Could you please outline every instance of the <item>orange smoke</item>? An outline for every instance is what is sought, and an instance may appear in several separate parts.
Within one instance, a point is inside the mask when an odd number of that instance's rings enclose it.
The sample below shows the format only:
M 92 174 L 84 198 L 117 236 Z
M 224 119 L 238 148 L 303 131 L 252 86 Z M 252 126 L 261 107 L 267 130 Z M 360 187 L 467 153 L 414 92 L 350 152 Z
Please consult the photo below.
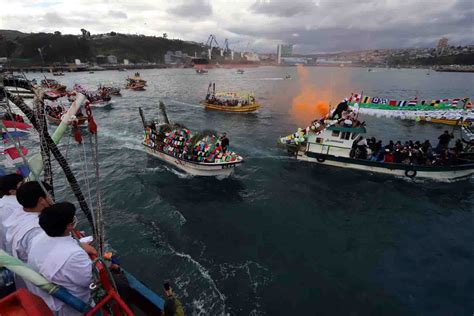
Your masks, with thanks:
M 292 107 L 289 112 L 290 114 L 300 126 L 305 126 L 314 119 L 318 119 L 328 114 L 330 109 L 330 103 L 332 94 L 330 89 L 324 89 L 316 87 L 311 81 L 308 70 L 304 66 L 298 65 L 297 70 L 299 78 L 300 88 L 299 94 L 292 99 Z

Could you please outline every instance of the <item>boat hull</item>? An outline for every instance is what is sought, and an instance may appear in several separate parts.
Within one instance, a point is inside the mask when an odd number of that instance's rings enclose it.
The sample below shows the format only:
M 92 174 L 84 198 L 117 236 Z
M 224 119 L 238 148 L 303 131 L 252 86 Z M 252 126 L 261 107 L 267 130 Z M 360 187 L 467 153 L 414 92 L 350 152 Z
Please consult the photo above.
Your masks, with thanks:
M 452 126 L 456 126 L 460 125 L 465 126 L 470 126 L 473 124 L 469 121 L 465 121 L 461 122 L 460 120 L 448 119 L 439 119 L 431 118 L 429 119 L 425 117 L 420 117 L 420 122 L 427 123 L 440 124 Z
M 246 113 L 253 112 L 260 108 L 260 104 L 256 104 L 245 106 L 230 106 L 218 105 L 210 104 L 205 102 L 201 102 L 202 106 L 203 104 L 206 110 L 215 110 L 227 112 L 240 113 Z
M 90 106 L 93 107 L 98 108 L 102 108 L 111 107 L 113 103 L 112 101 L 98 101 L 90 103 Z
M 47 118 L 50 123 L 55 125 L 59 125 L 61 123 L 61 119 L 56 118 L 49 115 L 46 115 Z M 83 125 L 87 122 L 87 118 L 85 117 L 80 117 L 78 120 L 78 126 Z
M 156 150 L 144 145 L 145 149 L 148 154 L 157 158 L 187 173 L 195 176 L 226 177 L 230 176 L 234 171 L 235 167 L 243 161 L 234 162 L 216 163 L 202 163 L 192 162 L 180 159 L 177 158 Z
M 411 179 L 429 179 L 444 182 L 450 182 L 465 179 L 471 177 L 474 173 L 474 164 L 447 166 L 424 166 L 410 165 L 395 163 L 387 163 L 365 160 L 334 156 L 309 152 L 305 152 L 299 151 L 296 159 L 304 161 L 337 167 L 391 175 Z

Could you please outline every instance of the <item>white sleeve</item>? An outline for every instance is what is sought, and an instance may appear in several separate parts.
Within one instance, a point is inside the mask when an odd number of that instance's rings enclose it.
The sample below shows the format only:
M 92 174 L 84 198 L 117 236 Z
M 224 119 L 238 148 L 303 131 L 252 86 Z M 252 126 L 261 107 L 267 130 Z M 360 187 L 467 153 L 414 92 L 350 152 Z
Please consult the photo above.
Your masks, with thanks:
M 92 262 L 86 252 L 82 251 L 83 252 L 78 252 L 71 256 L 64 265 L 61 273 L 63 275 L 73 284 L 83 287 L 88 287 L 92 281 Z

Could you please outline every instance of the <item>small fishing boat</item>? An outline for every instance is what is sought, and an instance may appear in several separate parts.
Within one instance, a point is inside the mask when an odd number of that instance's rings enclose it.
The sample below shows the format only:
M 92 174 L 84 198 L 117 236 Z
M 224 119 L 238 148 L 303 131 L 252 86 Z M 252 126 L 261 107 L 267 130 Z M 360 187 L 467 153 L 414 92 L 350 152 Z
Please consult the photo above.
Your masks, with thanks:
M 211 132 L 198 133 L 192 134 L 190 130 L 179 124 L 170 124 L 167 118 L 163 102 L 160 103 L 160 109 L 164 118 L 163 123 L 151 122 L 147 122 L 141 109 L 139 109 L 145 131 L 145 135 L 142 143 L 147 153 L 191 175 L 197 176 L 218 177 L 227 177 L 231 175 L 236 167 L 243 162 L 243 158 L 235 153 L 223 148 L 220 140 L 215 133 Z
M 205 106 L 203 107 L 208 110 L 215 110 L 227 112 L 240 113 L 246 113 L 253 112 L 260 108 L 260 104 L 258 104 L 253 94 L 248 94 L 229 92 L 215 92 L 215 84 L 210 83 L 209 85 L 205 100 L 201 101 L 201 104 Z
M 53 74 L 52 72 L 53 76 L 64 76 L 64 73 L 62 72 L 53 72 Z
M 49 122 L 54 125 L 58 125 L 62 122 L 62 118 L 67 112 L 67 111 L 64 106 L 60 105 L 53 104 L 49 105 L 45 105 L 45 111 L 46 117 Z M 72 121 L 76 121 L 78 126 L 83 125 L 87 122 L 87 117 L 81 114 L 76 114 L 71 120 Z
M 286 80 L 291 80 L 292 79 L 291 75 L 287 75 L 283 78 Z
M 98 88 L 99 90 L 104 89 L 109 95 L 120 96 L 121 96 L 121 88 L 118 86 L 112 83 L 100 84 Z
M 207 74 L 208 72 L 208 70 L 201 68 L 197 69 L 196 68 L 196 73 L 199 74 Z
M 146 82 L 147 81 L 142 78 L 141 78 L 139 73 L 137 72 L 134 77 L 128 77 L 127 80 L 126 89 L 128 89 L 136 91 L 141 91 L 145 90 Z
M 60 84 L 57 80 L 53 79 L 50 79 L 46 78 L 42 80 L 41 81 L 41 87 L 50 89 L 51 90 L 59 92 L 63 92 L 66 91 L 67 86 Z
M 235 72 L 238 74 L 244 74 L 245 71 L 243 69 L 239 69 Z
M 6 91 L 11 94 L 19 96 L 23 98 L 34 98 L 34 93 L 29 88 L 29 81 L 23 76 L 8 74 L 3 76 L 3 86 Z
M 78 84 L 74 84 L 74 90 L 83 94 L 87 97 L 90 102 L 90 106 L 92 107 L 101 108 L 109 108 L 112 106 L 113 102 L 107 90 L 105 89 L 99 88 L 98 90 L 94 91 L 89 91 L 85 89 L 85 88 Z M 71 101 L 71 102 L 75 100 L 75 95 L 71 95 L 68 100 Z
M 467 178 L 474 174 L 474 155 L 470 152 L 461 152 L 449 163 L 445 163 L 443 155 L 435 155 L 429 158 L 423 158 L 426 163 L 421 164 L 411 161 L 417 154 L 410 148 L 407 152 L 405 148 L 395 150 L 401 151 L 406 158 L 401 162 L 394 162 L 395 149 L 386 152 L 382 150 L 372 156 L 367 154 L 367 143 L 363 144 L 366 126 L 357 121 L 343 120 L 344 126 L 336 120 L 325 120 L 314 121 L 306 130 L 299 129 L 295 134 L 280 138 L 279 143 L 285 146 L 289 154 L 298 160 L 325 165 L 391 175 L 412 179 L 428 179 L 445 182 L 449 182 Z
M 473 119 L 465 119 L 461 118 L 459 119 L 437 118 L 425 117 L 421 116 L 417 121 L 424 123 L 443 124 L 443 125 L 456 126 L 469 126 L 473 125 Z

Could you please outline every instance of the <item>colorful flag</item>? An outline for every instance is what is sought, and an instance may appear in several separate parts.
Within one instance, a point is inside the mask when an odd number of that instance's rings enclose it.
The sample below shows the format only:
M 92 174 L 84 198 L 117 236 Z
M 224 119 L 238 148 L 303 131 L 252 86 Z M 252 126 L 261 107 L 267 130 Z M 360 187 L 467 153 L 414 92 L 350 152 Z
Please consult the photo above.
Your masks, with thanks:
M 27 177 L 29 175 L 30 171 L 28 167 L 23 165 L 18 167 L 16 172 L 24 177 Z
M 398 101 L 398 104 L 396 104 L 400 107 L 402 107 L 406 105 L 407 101 Z
M 457 106 L 458 102 L 459 104 L 460 98 L 455 98 L 453 99 L 452 100 L 452 104 L 453 106 Z
M 384 98 L 383 98 L 381 99 L 380 100 L 380 104 L 387 104 L 388 103 L 388 99 Z
M 412 99 L 414 100 L 411 100 L 408 102 L 408 106 L 416 106 L 417 104 L 417 100 L 416 99 Z
M 349 101 L 350 102 L 360 102 L 361 98 L 361 94 L 355 94 L 353 93 L 350 98 Z
M 12 121 L 6 120 L 4 120 L 3 123 L 4 126 L 8 128 L 13 128 L 25 130 L 29 129 L 33 126 L 25 123 Z
M 389 101 L 389 105 L 392 106 L 396 106 L 397 105 L 397 101 L 394 99 L 390 99 Z
M 5 149 L 3 153 L 6 154 L 8 154 L 12 160 L 14 160 L 20 158 L 21 156 L 17 149 L 15 147 L 11 147 L 6 149 Z M 23 155 L 25 155 L 29 152 L 28 151 L 25 147 L 21 146 L 20 148 Z
M 18 138 L 23 137 L 30 134 L 24 131 L 19 131 L 19 130 L 17 131 L 13 131 L 3 132 L 2 135 L 3 140 L 9 141 L 8 140 L 11 138 Z
M 377 97 L 373 97 L 371 103 L 376 104 L 380 103 L 380 99 Z

